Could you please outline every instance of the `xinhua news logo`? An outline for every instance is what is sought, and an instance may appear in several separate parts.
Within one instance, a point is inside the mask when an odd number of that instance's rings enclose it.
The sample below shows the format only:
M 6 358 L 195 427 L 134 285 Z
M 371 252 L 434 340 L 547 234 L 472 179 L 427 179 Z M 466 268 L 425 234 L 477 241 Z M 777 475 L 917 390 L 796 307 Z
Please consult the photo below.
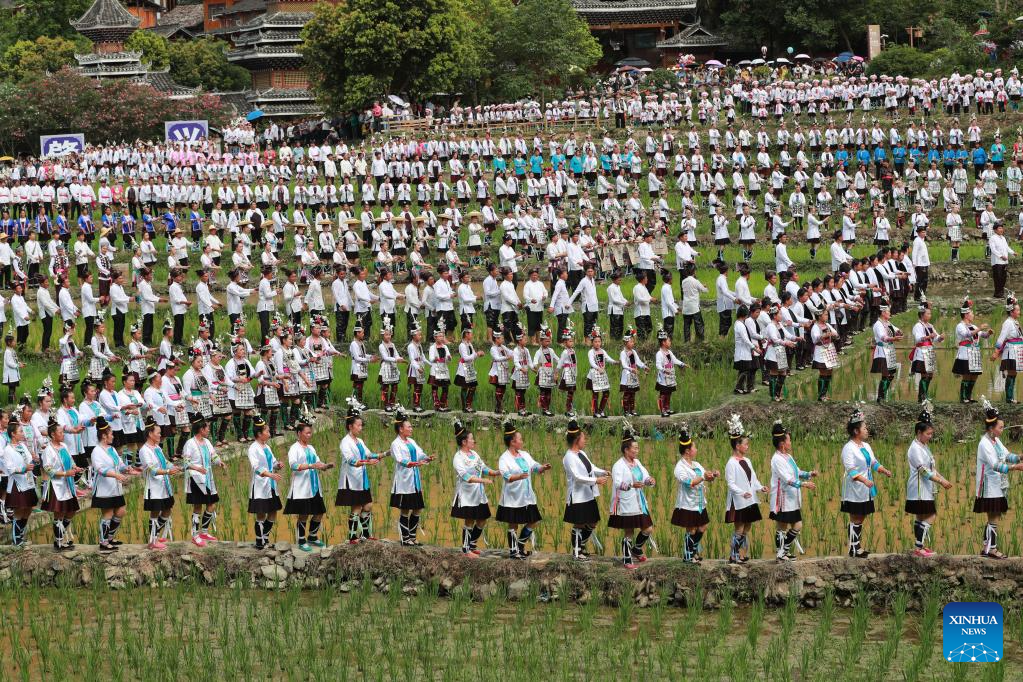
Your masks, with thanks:
M 1000 604 L 989 602 L 954 602 L 945 606 L 943 613 L 943 657 L 950 662 L 977 663 L 1001 661 L 1004 646 L 1003 631 L 1003 609 Z

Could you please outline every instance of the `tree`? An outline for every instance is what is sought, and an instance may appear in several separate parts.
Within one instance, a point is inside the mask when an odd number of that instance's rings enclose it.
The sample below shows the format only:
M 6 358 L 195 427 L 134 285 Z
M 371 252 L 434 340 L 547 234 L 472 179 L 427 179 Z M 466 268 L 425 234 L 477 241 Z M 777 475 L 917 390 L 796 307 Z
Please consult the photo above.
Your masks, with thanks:
M 82 46 L 73 41 L 60 37 L 40 37 L 33 41 L 19 40 L 5 50 L 0 58 L 0 75 L 7 80 L 18 81 L 39 78 L 73 64 L 75 52 L 83 52 Z
M 213 38 L 205 37 L 193 40 L 169 42 L 168 53 L 171 77 L 179 84 L 190 87 L 201 87 L 207 90 L 234 91 L 249 87 L 251 80 L 249 72 L 245 69 L 228 61 L 226 55 L 227 43 Z
M 162 138 L 164 120 L 205 118 L 214 126 L 222 126 L 230 118 L 226 109 L 217 96 L 209 95 L 184 99 L 171 99 L 148 84 L 138 84 L 125 79 L 94 80 L 66 68 L 44 78 L 18 84 L 0 84 L 0 149 L 6 152 L 37 151 L 39 134 L 70 132 L 83 132 L 87 140 L 97 143 L 126 140 Z
M 337 5 L 318 3 L 312 20 L 304 27 L 302 51 L 314 89 L 325 108 L 334 112 L 363 106 L 379 96 L 392 93 L 406 93 L 414 98 L 449 89 L 455 82 L 469 50 L 467 32 L 454 0 L 405 0 L 400 3 L 389 0 L 349 0 Z
M 910 77 L 921 77 L 928 71 L 932 59 L 925 51 L 906 45 L 893 45 L 884 50 L 880 54 L 870 61 L 867 67 L 867 72 L 872 75 L 900 75 Z
M 19 40 L 35 41 L 38 37 L 61 37 L 71 40 L 81 37 L 69 22 L 79 18 L 91 4 L 92 0 L 21 0 L 15 4 L 18 11 L 6 10 L 0 20 L 0 49 L 5 49 Z
M 498 59 L 520 73 L 528 74 L 534 86 L 543 89 L 556 88 L 565 84 L 572 74 L 591 69 L 601 57 L 602 51 L 598 42 L 591 34 L 587 25 L 574 10 L 570 0 L 522 0 L 516 7 L 510 19 L 505 21 L 496 40 L 496 51 Z
M 154 70 L 163 70 L 169 66 L 169 48 L 167 39 L 151 31 L 140 31 L 133 33 L 125 43 L 125 50 L 132 51 L 139 51 L 143 53 L 142 61 L 147 64 Z

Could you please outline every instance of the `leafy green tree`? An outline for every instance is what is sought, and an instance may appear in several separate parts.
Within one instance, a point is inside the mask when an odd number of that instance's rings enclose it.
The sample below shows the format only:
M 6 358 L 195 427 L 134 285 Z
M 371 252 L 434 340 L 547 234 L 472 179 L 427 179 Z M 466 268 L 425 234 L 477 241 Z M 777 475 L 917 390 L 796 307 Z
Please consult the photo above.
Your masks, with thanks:
M 169 40 L 151 31 L 144 31 L 140 30 L 131 35 L 125 43 L 125 49 L 131 51 L 141 51 L 143 55 L 142 60 L 155 70 L 163 70 L 169 66 Z
M 35 41 L 38 37 L 61 37 L 71 40 L 81 37 L 69 22 L 79 18 L 91 4 L 92 0 L 20 0 L 0 13 L 0 49 L 5 49 L 19 40 Z
M 190 87 L 201 87 L 207 90 L 234 91 L 246 88 L 251 84 L 250 73 L 245 69 L 228 61 L 226 57 L 227 42 L 205 37 L 193 40 L 168 42 L 168 56 L 171 77 L 179 84 Z
M 406 0 L 400 3 L 389 0 L 349 0 L 337 5 L 318 3 L 313 19 L 304 27 L 302 52 L 318 97 L 328 110 L 335 111 L 362 106 L 385 93 L 404 93 L 417 97 L 449 89 L 457 82 L 463 59 L 469 58 L 468 31 L 454 0 Z
M 48 37 L 42 36 L 33 41 L 19 40 L 5 50 L 0 58 L 0 74 L 5 80 L 18 81 L 43 77 L 47 73 L 52 73 L 75 63 L 74 56 L 76 52 L 83 52 L 84 46 L 62 37 Z
M 580 70 L 587 71 L 597 63 L 602 53 L 599 43 L 591 34 L 587 25 L 574 10 L 569 0 L 522 0 L 515 8 L 510 18 L 504 22 L 497 37 L 495 48 L 498 60 L 520 74 L 527 75 L 535 87 L 542 91 L 563 86 Z
M 872 75 L 902 75 L 910 77 L 920 77 L 926 74 L 929 69 L 932 58 L 929 54 L 919 49 L 905 45 L 893 45 L 884 50 L 868 63 L 867 72 Z

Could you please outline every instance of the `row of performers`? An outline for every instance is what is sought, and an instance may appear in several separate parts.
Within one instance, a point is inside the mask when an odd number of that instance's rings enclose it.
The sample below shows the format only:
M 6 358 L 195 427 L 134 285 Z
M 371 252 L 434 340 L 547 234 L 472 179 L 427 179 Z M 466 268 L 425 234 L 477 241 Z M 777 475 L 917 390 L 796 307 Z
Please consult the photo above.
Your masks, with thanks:
M 212 533 L 219 502 L 213 467 L 225 466 L 210 439 L 210 424 L 197 415 L 181 458 L 170 457 L 160 446 L 161 427 L 151 420 L 144 425 L 140 465 L 128 465 L 118 454 L 111 428 L 101 416 L 97 421 L 98 444 L 92 449 L 89 463 L 95 472 L 91 505 L 101 511 L 99 549 L 114 552 L 121 543 L 116 537 L 126 510 L 124 486 L 134 476 L 144 476 L 144 509 L 150 514 L 149 549 L 162 550 L 172 538 L 171 513 L 175 502 L 172 477 L 185 475 L 186 504 L 191 507 L 191 541 L 199 547 L 218 540 Z M 612 488 L 608 527 L 623 531 L 620 553 L 626 569 L 644 561 L 654 526 L 646 491 L 658 484 L 639 459 L 640 444 L 627 422 L 622 432 L 619 460 L 609 470 L 598 467 L 585 451 L 587 436 L 573 419 L 568 426 L 563 464 L 567 485 L 564 521 L 571 526 L 573 557 L 584 562 L 601 515 L 598 500 L 602 485 Z M 486 489 L 497 477 L 504 480 L 495 519 L 506 525 L 510 559 L 530 557 L 529 542 L 541 518 L 532 478 L 550 471 L 553 465 L 536 461 L 524 447 L 524 435 L 508 422 L 503 427 L 504 450 L 494 470 L 476 453 L 473 433 L 457 420 L 454 425 L 456 448 L 452 461 L 457 486 L 449 515 L 463 521 L 462 552 L 468 557 L 480 557 L 478 543 L 491 513 Z M 817 472 L 800 469 L 793 456 L 791 435 L 779 421 L 772 429 L 771 485 L 761 484 L 748 457 L 750 442 L 739 416 L 733 414 L 726 425 L 732 452 L 723 473 L 728 488 L 724 521 L 734 526 L 728 561 L 741 564 L 750 560 L 748 533 L 762 517 L 758 495 L 769 495 L 769 518 L 776 522 L 776 560 L 792 562 L 802 527 L 802 490 L 814 490 Z M 395 438 L 386 452 L 374 452 L 362 441 L 362 405 L 350 398 L 340 450 L 341 470 L 334 506 L 349 508 L 348 541 L 353 544 L 374 539 L 369 467 L 393 458 L 394 472 L 389 504 L 398 510 L 401 545 L 418 546 L 417 532 L 425 505 L 420 468 L 437 460 L 413 440 L 413 424 L 399 406 L 393 419 Z M 321 535 L 326 506 L 321 475 L 335 465 L 321 460 L 311 443 L 312 427 L 306 411 L 295 423 L 297 440 L 289 449 L 286 463 L 274 456 L 268 424 L 258 418 L 247 454 L 252 474 L 248 512 L 253 515 L 257 549 L 267 547 L 279 510 L 296 517 L 297 546 L 304 551 L 326 544 Z M 38 459 L 26 447 L 24 431 L 15 420 L 6 425 L 2 462 L 8 505 L 14 509 L 14 544 L 24 545 L 28 516 L 37 504 L 36 476 L 45 470 L 41 508 L 53 514 L 54 548 L 60 551 L 74 547 L 70 523 L 80 508 L 73 480 L 83 471 L 66 449 L 63 425 L 51 419 L 47 427 L 48 444 Z M 982 557 L 1005 559 L 997 547 L 999 521 L 1007 510 L 1008 472 L 1023 470 L 1019 455 L 1010 454 L 999 439 L 1005 425 L 995 407 L 984 404 L 984 432 L 977 449 L 974 512 L 986 515 Z M 843 483 L 841 511 L 848 515 L 849 557 L 868 557 L 861 540 L 864 520 L 875 511 L 876 475 L 892 477 L 872 451 L 864 415 L 857 409 L 847 421 L 848 442 L 842 448 Z M 915 437 L 907 452 L 909 470 L 904 511 L 913 518 L 916 557 L 934 556 L 925 544 L 937 516 L 936 487 L 953 487 L 937 470 L 930 444 L 935 433 L 928 401 L 915 425 Z M 671 524 L 685 529 L 684 561 L 701 562 L 701 540 L 710 522 L 705 488 L 723 475 L 697 462 L 697 446 L 685 427 L 678 440 L 679 459 L 673 472 L 678 488 Z M 285 467 L 292 472 L 285 502 L 279 493 Z
M 793 356 L 802 357 L 799 347 L 809 354 L 812 348 L 812 367 L 818 371 L 817 393 L 819 402 L 828 400 L 833 372 L 840 364 L 842 336 L 834 324 L 834 308 L 827 305 L 818 309 L 814 320 L 805 320 L 798 334 L 793 333 L 784 317 L 785 309 L 777 304 L 767 301 L 750 306 L 739 305 L 733 330 L 734 344 L 733 368 L 739 373 L 734 393 L 741 394 L 755 391 L 754 382 L 757 371 L 763 370 L 772 399 L 780 402 L 786 377 L 790 374 Z M 962 404 L 976 403 L 972 392 L 983 371 L 981 342 L 993 335 L 988 324 L 974 324 L 973 302 L 967 296 L 960 306 L 960 320 L 955 329 L 956 356 L 951 371 L 961 379 L 959 397 Z M 892 323 L 892 303 L 884 296 L 878 306 L 879 316 L 872 326 L 873 342 L 871 373 L 879 375 L 876 401 L 886 401 L 899 366 L 896 344 L 905 339 L 905 333 Z M 1013 292 L 1008 292 L 1005 304 L 1006 315 L 990 357 L 1005 377 L 1005 401 L 1014 405 L 1016 377 L 1023 363 L 1023 329 L 1020 323 L 1021 307 Z M 919 375 L 918 402 L 928 400 L 930 385 L 937 370 L 936 347 L 946 339 L 932 324 L 933 310 L 923 294 L 918 304 L 918 319 L 912 329 L 913 345 L 908 355 L 911 373 Z

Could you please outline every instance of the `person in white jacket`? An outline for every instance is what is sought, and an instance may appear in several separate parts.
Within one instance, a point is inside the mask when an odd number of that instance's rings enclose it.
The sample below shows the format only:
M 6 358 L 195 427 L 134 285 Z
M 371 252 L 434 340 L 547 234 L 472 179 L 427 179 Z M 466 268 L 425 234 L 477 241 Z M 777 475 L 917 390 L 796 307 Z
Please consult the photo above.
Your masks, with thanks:
M 566 504 L 563 519 L 566 523 L 572 524 L 572 555 L 576 561 L 585 561 L 589 558 L 586 548 L 600 519 L 600 513 L 597 499 L 600 493 L 599 486 L 606 485 L 610 480 L 609 472 L 595 465 L 584 450 L 587 443 L 587 434 L 583 432 L 575 419 L 570 419 L 566 432 L 567 449 L 562 462 L 566 478 Z
M 361 414 L 364 406 L 350 396 L 345 421 L 346 434 L 340 444 L 341 468 L 335 500 L 335 507 L 347 506 L 350 510 L 348 521 L 348 544 L 356 544 L 362 540 L 374 540 L 372 530 L 372 498 L 368 467 L 378 465 L 385 455 L 372 452 L 366 445 L 361 436 L 364 424 Z
M 213 466 L 226 467 L 209 439 L 210 425 L 199 412 L 193 412 L 190 417 L 192 436 L 184 445 L 183 456 L 187 473 L 186 482 L 186 504 L 192 507 L 191 520 L 191 537 L 194 545 L 201 547 L 218 540 L 210 531 L 216 516 L 216 507 L 219 502 L 219 495 L 213 473 Z
M 392 420 L 396 438 L 391 442 L 390 453 L 395 463 L 390 499 L 390 507 L 399 510 L 399 533 L 402 546 L 419 546 L 417 535 L 422 511 L 425 506 L 420 468 L 434 461 L 436 457 L 427 454 L 412 437 L 413 427 L 403 408 L 399 405 Z
M 687 423 L 681 423 L 678 444 L 679 459 L 672 473 L 679 486 L 671 519 L 671 524 L 685 529 L 683 560 L 688 563 L 698 563 L 703 560 L 700 543 L 710 521 L 707 509 L 706 484 L 715 480 L 721 476 L 720 471 L 707 469 L 696 460 L 697 448 L 692 438 Z
M 123 486 L 131 477 L 139 475 L 141 471 L 130 466 L 120 458 L 114 445 L 114 434 L 109 423 L 102 416 L 96 419 L 96 428 L 98 443 L 93 449 L 91 455 L 91 466 L 95 473 L 93 488 L 92 508 L 100 510 L 101 516 L 99 534 L 99 552 L 116 551 L 122 542 L 116 540 L 116 535 L 126 511 Z M 8 489 L 8 505 L 11 505 L 11 485 Z
M 636 569 L 636 562 L 645 562 L 644 546 L 652 534 L 653 524 L 650 514 L 650 508 L 644 489 L 655 486 L 656 482 L 639 459 L 639 444 L 630 427 L 626 425 L 623 429 L 620 446 L 622 457 L 612 466 L 612 498 L 608 527 L 622 530 L 625 536 L 622 542 L 622 557 L 625 568 Z
M 169 458 L 160 445 L 162 434 L 162 427 L 151 415 L 144 424 L 145 441 L 139 451 L 140 464 L 145 476 L 143 509 L 149 513 L 149 532 L 147 548 L 160 551 L 166 548 L 166 542 L 171 536 L 171 512 L 175 503 L 171 478 L 182 471 L 178 466 L 170 463 Z
M 953 485 L 935 469 L 935 459 L 929 446 L 934 436 L 934 427 L 932 423 L 932 406 L 929 400 L 924 400 L 922 411 L 915 426 L 915 437 L 908 449 L 907 456 L 909 467 L 905 512 L 914 516 L 913 527 L 915 544 L 913 555 L 926 558 L 934 556 L 935 552 L 925 547 L 929 532 L 936 519 L 937 511 L 935 503 L 935 483 L 948 491 Z
M 998 410 L 991 405 L 987 400 L 983 399 L 985 433 L 981 436 L 977 449 L 973 513 L 986 514 L 986 523 L 984 531 L 984 542 L 981 556 L 999 560 L 1007 558 L 1005 554 L 997 549 L 998 537 L 998 524 L 1003 516 L 1008 511 L 1007 494 L 1009 484 L 1008 475 L 1009 471 L 1023 471 L 1023 463 L 1020 456 L 1009 452 L 999 439 L 1004 430 L 1004 423 Z
M 537 504 L 537 500 L 532 481 L 533 474 L 541 475 L 551 469 L 550 463 L 538 463 L 523 447 L 523 436 L 510 421 L 503 424 L 503 439 L 507 449 L 500 456 L 498 467 L 504 480 L 504 484 L 495 518 L 499 522 L 507 524 L 507 536 L 509 548 L 509 558 L 514 559 L 524 559 L 532 554 L 525 547 L 536 526 L 542 519 Z M 520 525 L 522 530 L 518 532 Z
M 298 549 L 307 552 L 312 551 L 312 546 L 323 547 L 326 543 L 319 538 L 322 518 L 326 511 L 323 496 L 320 472 L 332 469 L 334 464 L 321 461 L 311 443 L 312 435 L 312 427 L 307 411 L 296 420 L 295 427 L 297 440 L 290 448 L 288 454 L 289 467 L 292 473 L 291 484 L 283 514 L 296 516 L 296 533 Z
M 67 532 L 75 515 L 80 510 L 74 478 L 84 471 L 74 463 L 73 457 L 64 440 L 64 426 L 51 417 L 47 426 L 47 443 L 41 457 L 42 468 L 46 471 L 48 478 L 43 485 L 42 503 L 39 508 L 52 513 L 53 535 L 53 546 L 56 551 L 63 551 L 74 547 Z
M 779 419 L 772 426 L 772 439 L 775 450 L 771 460 L 771 477 L 769 497 L 769 518 L 776 522 L 775 544 L 777 561 L 783 562 L 796 560 L 791 548 L 797 542 L 802 526 L 801 508 L 802 504 L 802 489 L 813 490 L 817 486 L 811 479 L 817 476 L 818 472 L 814 470 L 801 470 L 793 458 L 791 435 Z
M 456 489 L 450 512 L 450 517 L 463 521 L 462 534 L 462 553 L 470 558 L 480 557 L 478 542 L 491 515 L 486 486 L 493 484 L 493 479 L 501 476 L 501 472 L 486 465 L 475 449 L 476 445 L 474 435 L 461 421 L 456 419 L 453 424 L 457 449 L 453 457 L 452 463 L 456 478 Z
M 663 325 L 658 331 L 657 336 L 659 347 L 655 357 L 656 378 L 655 389 L 658 394 L 658 407 L 663 418 L 669 416 L 674 413 L 671 409 L 671 395 L 677 388 L 676 369 L 684 369 L 687 365 L 675 355 L 671 349 L 672 343 L 671 335 Z
M 749 560 L 748 534 L 753 524 L 762 518 L 758 502 L 758 494 L 767 493 L 769 489 L 760 482 L 747 455 L 750 448 L 750 441 L 746 435 L 739 415 L 732 413 L 727 425 L 732 454 L 725 467 L 724 476 L 728 489 L 726 501 L 725 523 L 735 524 L 730 546 L 729 564 L 742 564 Z
M 849 556 L 855 558 L 866 558 L 870 555 L 861 546 L 862 525 L 866 517 L 875 511 L 873 499 L 876 494 L 875 472 L 890 477 L 893 473 L 880 464 L 868 442 L 869 432 L 863 413 L 857 409 L 850 416 L 846 428 L 850 439 L 843 447 L 841 453 L 842 465 L 847 475 L 843 478 L 842 500 L 840 511 L 849 515 Z

